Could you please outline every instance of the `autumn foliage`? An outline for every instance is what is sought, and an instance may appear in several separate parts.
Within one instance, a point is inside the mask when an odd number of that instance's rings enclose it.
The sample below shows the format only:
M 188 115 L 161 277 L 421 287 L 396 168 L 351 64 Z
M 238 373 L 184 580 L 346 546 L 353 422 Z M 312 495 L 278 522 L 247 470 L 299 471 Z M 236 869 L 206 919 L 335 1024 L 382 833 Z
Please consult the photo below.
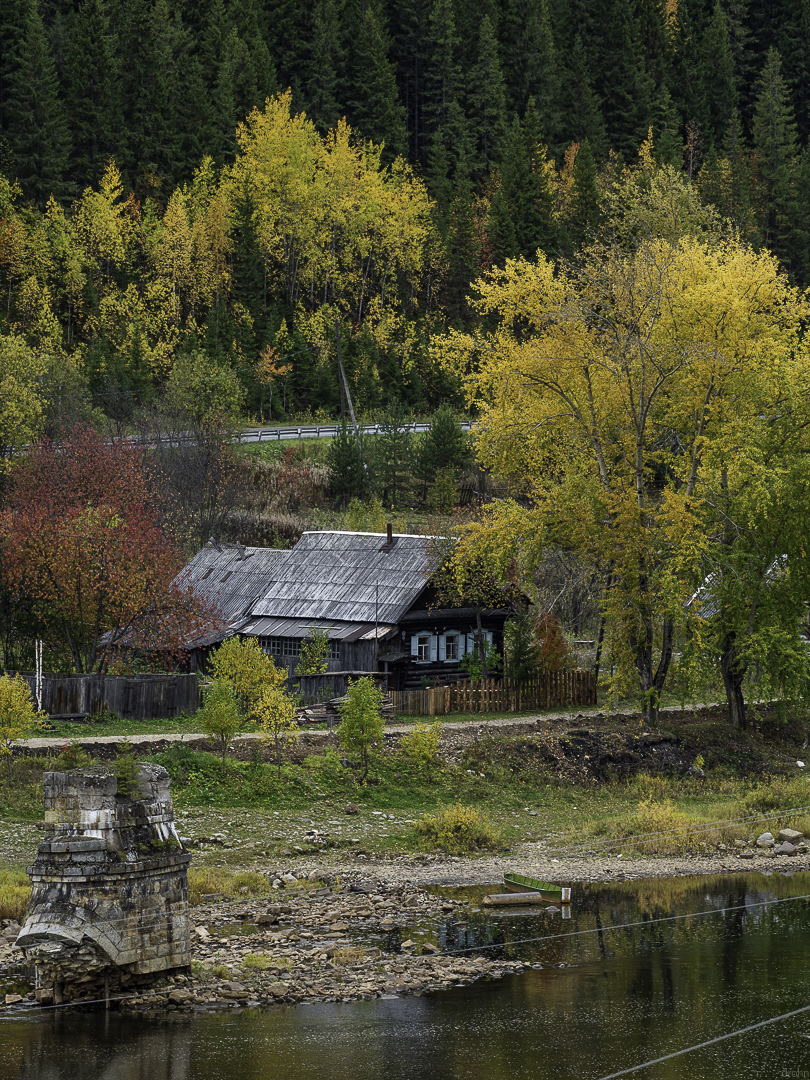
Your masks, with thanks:
M 27 599 L 41 634 L 53 648 L 65 648 L 77 672 L 103 668 L 112 654 L 122 647 L 144 651 L 178 652 L 201 627 L 217 617 L 217 612 L 206 610 L 192 594 L 172 582 L 184 561 L 182 552 L 160 528 L 150 502 L 140 449 L 126 442 L 105 442 L 92 428 L 82 426 L 59 442 L 45 441 L 35 446 L 29 458 L 15 469 L 10 500 L 1 520 L 2 568 L 5 588 Z

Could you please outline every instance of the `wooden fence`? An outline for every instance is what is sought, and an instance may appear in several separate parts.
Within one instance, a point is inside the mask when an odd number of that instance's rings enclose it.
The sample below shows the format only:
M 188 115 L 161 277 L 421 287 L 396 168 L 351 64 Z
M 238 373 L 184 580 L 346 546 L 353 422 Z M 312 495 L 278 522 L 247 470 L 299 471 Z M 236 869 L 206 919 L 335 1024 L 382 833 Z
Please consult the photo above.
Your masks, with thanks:
M 538 679 L 519 683 L 511 680 L 479 679 L 461 681 L 445 686 L 418 691 L 390 691 L 389 695 L 398 714 L 437 716 L 455 713 L 476 713 L 522 711 L 574 706 L 588 706 L 597 704 L 597 688 L 595 675 L 588 671 L 575 670 L 553 673 Z
M 326 702 L 337 697 L 342 697 L 347 693 L 349 682 L 362 677 L 372 677 L 380 689 L 385 690 L 387 683 L 387 673 L 364 671 L 338 671 L 314 675 L 291 675 L 287 680 L 287 689 L 301 700 L 304 705 Z
M 105 708 L 125 719 L 144 720 L 173 717 L 181 713 L 194 713 L 200 704 L 197 674 L 175 674 L 119 676 L 90 674 L 76 675 L 42 674 L 42 709 L 53 717 L 78 718 L 100 712 Z M 20 673 L 30 687 L 35 697 L 35 675 L 27 673 Z

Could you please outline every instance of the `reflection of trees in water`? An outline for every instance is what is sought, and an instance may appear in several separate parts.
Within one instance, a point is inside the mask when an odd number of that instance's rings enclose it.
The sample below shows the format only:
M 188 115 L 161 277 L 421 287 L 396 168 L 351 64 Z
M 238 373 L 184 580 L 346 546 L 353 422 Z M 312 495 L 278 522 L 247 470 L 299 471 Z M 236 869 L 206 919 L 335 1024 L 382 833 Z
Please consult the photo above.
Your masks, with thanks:
M 19 1072 L 5 1080 L 150 1080 L 191 1080 L 190 1061 L 192 1042 L 192 1024 L 186 1021 L 167 1024 L 132 1020 L 115 1015 L 110 1018 L 82 1015 L 77 1024 L 75 1014 L 54 1012 L 51 1019 L 19 1026 L 19 1035 L 26 1045 L 20 1056 Z

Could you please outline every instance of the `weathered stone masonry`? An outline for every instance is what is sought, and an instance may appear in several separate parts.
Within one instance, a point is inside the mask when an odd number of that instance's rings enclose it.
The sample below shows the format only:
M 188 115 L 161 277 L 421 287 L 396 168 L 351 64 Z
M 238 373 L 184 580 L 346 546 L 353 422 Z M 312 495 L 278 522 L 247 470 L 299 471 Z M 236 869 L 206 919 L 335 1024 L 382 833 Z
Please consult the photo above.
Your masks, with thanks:
M 132 792 L 120 791 L 117 778 L 100 767 L 44 775 L 46 838 L 39 848 L 35 864 L 27 869 L 33 885 L 27 917 L 16 944 L 25 950 L 28 962 L 37 966 L 43 987 L 53 984 L 55 999 L 92 996 L 93 989 L 113 991 L 142 985 L 159 972 L 188 970 L 191 962 L 188 911 L 187 867 L 192 857 L 185 853 L 175 830 L 169 775 L 161 766 L 140 765 Z

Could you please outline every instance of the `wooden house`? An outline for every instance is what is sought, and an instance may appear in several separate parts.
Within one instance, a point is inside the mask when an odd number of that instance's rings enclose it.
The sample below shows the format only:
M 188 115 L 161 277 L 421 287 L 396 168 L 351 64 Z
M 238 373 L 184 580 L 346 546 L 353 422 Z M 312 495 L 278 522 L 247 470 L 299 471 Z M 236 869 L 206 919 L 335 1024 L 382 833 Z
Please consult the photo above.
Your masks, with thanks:
M 391 689 L 419 688 L 425 681 L 444 683 L 464 675 L 458 669 L 465 654 L 474 650 L 473 637 L 479 616 L 486 639 L 502 652 L 504 622 L 513 612 L 511 606 L 483 611 L 470 607 L 436 609 L 425 536 L 326 531 L 305 533 L 291 551 L 208 544 L 184 570 L 185 580 L 219 605 L 229 621 L 229 633 L 258 638 L 260 646 L 294 674 L 302 644 L 316 626 L 330 635 L 329 671 L 338 672 L 387 672 Z

